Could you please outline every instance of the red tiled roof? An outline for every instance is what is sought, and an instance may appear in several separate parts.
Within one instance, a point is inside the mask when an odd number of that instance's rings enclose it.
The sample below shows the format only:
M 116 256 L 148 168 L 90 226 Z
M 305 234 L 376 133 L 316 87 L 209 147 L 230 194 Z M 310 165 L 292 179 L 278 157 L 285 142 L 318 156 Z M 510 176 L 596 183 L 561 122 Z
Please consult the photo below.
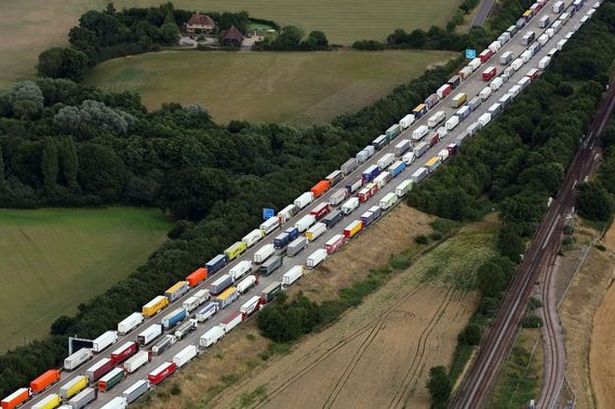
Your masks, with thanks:
M 215 23 L 212 18 L 208 16 L 199 12 L 196 12 L 196 13 L 192 15 L 187 24 L 189 26 L 205 26 L 214 27 Z
M 222 32 L 222 37 L 223 41 L 228 40 L 234 40 L 239 42 L 243 41 L 244 36 L 243 35 L 233 24 L 230 29 L 224 30 L 223 34 Z

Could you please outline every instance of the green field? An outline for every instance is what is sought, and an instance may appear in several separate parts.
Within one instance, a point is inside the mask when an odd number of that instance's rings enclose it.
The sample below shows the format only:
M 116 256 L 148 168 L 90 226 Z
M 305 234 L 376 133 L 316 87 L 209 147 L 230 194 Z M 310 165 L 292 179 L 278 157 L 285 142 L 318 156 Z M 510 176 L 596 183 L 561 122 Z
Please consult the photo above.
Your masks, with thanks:
M 247 10 L 252 16 L 275 20 L 280 24 L 296 24 L 306 31 L 323 30 L 333 43 L 349 44 L 358 39 L 384 39 L 388 33 L 399 27 L 409 30 L 416 28 L 427 28 L 432 25 L 444 26 L 451 17 L 460 1 L 435 0 L 239 0 L 175 0 L 174 5 L 179 8 L 209 11 L 232 11 Z M 90 9 L 103 9 L 108 0 L 66 0 L 62 1 L 18 0 L 2 0 L 0 7 L 0 88 L 16 79 L 32 77 L 35 73 L 35 67 L 39 53 L 50 46 L 66 44 L 69 29 L 76 24 L 80 15 Z M 115 0 L 116 8 L 139 6 L 159 5 L 164 0 Z
M 225 123 L 232 119 L 241 119 L 266 122 L 311 123 L 326 121 L 343 112 L 355 111 L 389 93 L 398 85 L 422 74 L 427 66 L 447 61 L 455 53 L 445 52 L 412 51 L 361 52 L 351 51 L 292 53 L 212 52 L 183 51 L 153 53 L 108 61 L 97 66 L 84 82 L 111 91 L 135 91 L 141 95 L 144 103 L 150 108 L 158 108 L 164 102 L 198 103 L 210 111 L 216 121 Z
M 164 242 L 171 223 L 160 211 L 153 209 L 118 208 L 101 209 L 74 209 L 0 210 L 0 329 L 0 350 L 4 350 L 46 334 L 50 325 L 60 314 L 74 314 L 79 304 L 87 301 L 129 274 L 146 261 L 149 255 Z

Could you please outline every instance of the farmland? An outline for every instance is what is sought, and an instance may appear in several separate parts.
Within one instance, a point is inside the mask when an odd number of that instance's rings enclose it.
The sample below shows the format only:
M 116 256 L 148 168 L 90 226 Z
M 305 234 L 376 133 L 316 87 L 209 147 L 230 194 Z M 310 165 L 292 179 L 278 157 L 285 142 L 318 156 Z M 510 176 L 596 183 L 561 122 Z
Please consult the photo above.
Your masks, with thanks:
M 395 28 L 402 27 L 406 29 L 427 28 L 433 24 L 443 26 L 451 17 L 458 2 L 414 0 L 410 3 L 402 0 L 384 0 L 376 2 L 372 0 L 300 0 L 296 1 L 282 0 L 214 0 L 203 3 L 195 0 L 175 0 L 176 8 L 216 10 L 221 11 L 246 10 L 256 17 L 273 19 L 281 24 L 295 24 L 307 31 L 316 29 L 325 31 L 331 42 L 349 44 L 358 39 L 382 39 Z M 0 17 L 0 89 L 15 79 L 34 77 L 38 54 L 48 47 L 66 44 L 68 30 L 77 22 L 80 15 L 89 9 L 103 9 L 107 0 L 69 0 L 61 2 L 42 2 L 34 0 L 4 0 Z M 116 0 L 115 7 L 159 5 L 163 1 L 151 0 Z
M 75 314 L 78 305 L 99 294 L 119 280 L 125 277 L 146 260 L 150 253 L 164 242 L 171 223 L 158 211 L 153 209 L 110 208 L 106 209 L 52 209 L 30 210 L 0 210 L 0 287 L 2 291 L 0 297 L 0 325 L 3 329 L 0 339 L 0 349 L 6 349 L 47 333 L 50 324 L 61 314 Z
M 177 52 L 153 53 L 108 61 L 97 66 L 84 82 L 111 91 L 133 91 L 140 94 L 145 105 L 152 109 L 159 108 L 163 102 L 197 103 L 207 108 L 217 122 L 227 122 L 232 119 L 268 122 L 303 123 L 314 123 L 326 121 L 343 112 L 355 111 L 389 93 L 398 85 L 418 76 L 431 64 L 444 63 L 455 54 L 447 52 L 412 51 L 392 51 L 373 53 L 351 51 L 295 53 Z

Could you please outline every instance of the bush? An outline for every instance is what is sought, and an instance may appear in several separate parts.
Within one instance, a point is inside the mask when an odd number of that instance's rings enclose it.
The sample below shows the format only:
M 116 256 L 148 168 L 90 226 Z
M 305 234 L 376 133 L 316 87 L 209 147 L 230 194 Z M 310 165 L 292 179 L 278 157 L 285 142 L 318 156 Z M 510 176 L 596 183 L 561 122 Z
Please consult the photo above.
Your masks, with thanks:
M 424 245 L 429 244 L 429 237 L 426 235 L 422 234 L 415 237 L 415 241 L 417 244 Z
M 533 313 L 530 313 L 525 316 L 522 320 L 521 324 L 523 328 L 540 328 L 542 325 L 542 321 L 540 317 Z

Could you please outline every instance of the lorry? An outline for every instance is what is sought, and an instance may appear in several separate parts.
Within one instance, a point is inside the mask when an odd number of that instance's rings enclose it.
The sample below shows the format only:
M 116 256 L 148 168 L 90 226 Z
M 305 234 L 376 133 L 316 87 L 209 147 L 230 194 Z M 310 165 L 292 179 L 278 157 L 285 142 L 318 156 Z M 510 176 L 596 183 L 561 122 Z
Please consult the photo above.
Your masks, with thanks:
M 472 73 L 473 71 L 471 67 L 467 66 L 461 69 L 458 74 L 459 76 L 462 80 L 466 80 Z
M 331 208 L 330 204 L 326 202 L 319 203 L 316 207 L 311 210 L 310 214 L 314 216 L 316 220 L 320 220 L 323 217 L 330 212 Z
M 489 44 L 488 48 L 492 53 L 492 55 L 496 53 L 501 49 L 502 45 L 498 40 L 496 40 Z
M 254 229 L 249 233 L 242 238 L 242 241 L 246 246 L 248 248 L 252 247 L 254 245 L 264 237 L 264 232 L 260 229 Z
M 344 214 L 341 210 L 337 210 L 333 212 L 332 212 L 324 218 L 323 217 L 322 221 L 327 227 L 329 229 L 333 227 L 336 224 L 343 218 Z
M 341 209 L 344 215 L 348 215 L 349 214 L 356 209 L 359 205 L 359 199 L 356 197 L 352 197 L 346 201 L 341 207 Z
M 218 305 L 219 311 L 225 308 L 231 304 L 239 298 L 239 294 L 235 286 L 231 286 L 218 295 L 214 300 Z
M 332 187 L 338 183 L 342 180 L 344 175 L 343 174 L 340 170 L 336 170 L 332 172 L 324 179 L 329 182 L 329 186 Z
M 91 350 L 87 348 L 82 348 L 65 358 L 63 365 L 65 370 L 70 371 L 75 369 L 93 357 L 93 354 Z
M 137 341 L 139 345 L 145 346 L 149 344 L 161 335 L 162 335 L 162 324 L 153 324 L 147 328 L 140 333 L 137 337 Z
M 398 199 L 397 195 L 393 192 L 389 192 L 381 199 L 379 203 L 380 207 L 383 211 L 385 211 L 393 207 L 397 201 Z
M 298 207 L 296 208 L 302 209 L 304 208 L 311 203 L 314 199 L 313 193 L 310 191 L 311 192 L 306 192 L 301 195 L 294 200 L 294 205 Z
M 50 369 L 40 375 L 30 382 L 30 390 L 32 394 L 37 394 L 42 392 L 50 386 L 60 380 L 60 370 L 56 369 Z
M 303 266 L 301 265 L 296 265 L 292 267 L 282 275 L 282 282 L 283 286 L 289 286 L 291 285 L 299 279 L 303 274 Z
M 262 304 L 266 304 L 274 300 L 282 291 L 282 283 L 278 281 L 275 281 L 271 283 L 261 291 L 261 296 L 260 296 Z
M 28 400 L 30 396 L 30 392 L 28 388 L 20 388 L 6 397 L 1 401 L 1 409 L 13 409 L 19 406 L 24 402 Z
M 425 99 L 424 103 L 427 107 L 428 110 L 433 108 L 439 101 L 438 95 L 434 93 Z
M 145 317 L 151 317 L 159 313 L 163 309 L 168 306 L 169 302 L 168 298 L 164 296 L 157 296 L 142 307 L 142 315 Z
M 470 67 L 472 71 L 473 72 L 477 70 L 480 66 L 482 63 L 481 59 L 479 58 L 474 58 L 469 62 L 468 67 Z
M 514 58 L 514 54 L 510 51 L 506 51 L 500 56 L 499 61 L 500 65 L 507 66 L 513 59 Z
M 497 77 L 490 83 L 490 87 L 493 91 L 497 91 L 503 84 L 503 80 L 501 77 Z
M 198 348 L 194 345 L 188 345 L 173 356 L 172 361 L 179 369 L 184 366 L 190 361 L 197 356 Z
M 295 228 L 299 231 L 297 232 L 302 233 L 304 232 L 316 222 L 316 218 L 312 215 L 308 214 L 299 219 L 295 225 Z
M 197 291 L 194 295 L 185 300 L 182 304 L 183 308 L 189 313 L 197 308 L 210 298 L 210 294 L 209 296 L 209 291 L 205 289 L 200 289 L 202 290 Z
M 167 378 L 174 374 L 177 368 L 176 364 L 172 362 L 166 362 L 157 367 L 153 371 L 148 374 L 148 381 L 153 385 L 158 385 Z
M 208 271 L 209 277 L 215 274 L 227 265 L 227 257 L 223 254 L 219 254 L 206 263 L 206 267 Z M 279 225 L 279 220 L 276 218 L 272 218 L 274 221 L 275 219 Z
M 110 401 L 108 403 L 98 409 L 123 409 L 127 408 L 128 404 L 125 398 L 121 396 L 117 396 Z
M 453 91 L 453 87 L 449 84 L 448 83 L 439 87 L 436 92 L 437 95 L 440 100 L 444 99 L 447 96 Z
M 130 404 L 136 401 L 140 397 L 149 391 L 150 387 L 150 384 L 148 380 L 141 379 L 134 383 L 122 393 L 122 397 L 126 399 L 127 403 Z
M 92 351 L 98 353 L 103 350 L 118 341 L 118 332 L 110 330 L 104 333 L 95 339 L 93 340 Z
M 377 186 L 378 186 L 378 190 L 382 188 L 390 181 L 391 177 L 390 173 L 386 171 L 384 171 L 374 179 L 372 183 Z
M 420 119 L 423 115 L 427 113 L 428 109 L 428 107 L 424 104 L 419 104 L 411 111 L 412 115 L 414 115 L 415 119 L 416 120 Z
M 454 115 L 458 117 L 459 117 L 460 121 L 462 121 L 468 117 L 471 113 L 471 110 L 469 106 L 463 106 L 457 111 L 456 111 Z
M 289 244 L 287 248 L 287 254 L 289 257 L 293 257 L 303 250 L 305 248 L 308 246 L 308 241 L 306 237 L 304 236 L 300 236 Z
M 195 319 L 189 319 L 189 320 L 181 324 L 173 334 L 176 339 L 179 340 L 183 339 L 184 337 L 195 330 L 196 330 L 197 326 L 197 320 Z
M 254 259 L 253 259 L 255 264 L 261 264 L 266 260 L 272 255 L 274 254 L 275 250 L 274 245 L 272 244 L 265 244 L 259 249 L 254 253 Z
M 437 156 L 441 158 L 442 162 L 446 161 L 448 158 L 450 154 L 448 149 L 443 149 L 438 152 Z
M 475 135 L 482 127 L 481 123 L 477 122 L 473 122 L 467 129 L 467 131 L 471 137 L 472 136 Z
M 207 268 L 203 267 L 200 267 L 194 271 L 186 277 L 186 281 L 189 283 L 190 287 L 195 287 L 207 278 L 208 272 L 207 273 Z
M 224 337 L 225 334 L 223 326 L 217 325 L 207 331 L 200 337 L 199 342 L 200 347 L 207 348 L 211 346 L 217 342 Z
M 429 134 L 427 141 L 428 145 L 430 148 L 435 145 L 440 141 L 440 133 L 435 131 Z
M 525 46 L 529 46 L 535 39 L 535 34 L 533 31 L 529 31 L 524 35 L 523 36 L 521 40 L 521 44 Z
M 223 329 L 225 333 L 226 334 L 227 334 L 238 325 L 242 322 L 242 313 L 238 311 L 237 311 L 222 320 L 221 321 L 220 325 Z
M 240 241 L 238 241 L 233 244 L 224 251 L 224 255 L 226 256 L 227 263 L 233 260 L 238 257 L 245 252 L 247 248 L 246 244 Z
M 180 323 L 187 318 L 187 311 L 183 308 L 177 308 L 170 313 L 165 316 L 161 321 L 164 330 L 170 329 L 176 326 Z
M 352 194 L 356 192 L 357 190 L 361 188 L 363 183 L 363 178 L 356 180 L 355 181 L 350 183 L 345 186 L 348 192 L 348 194 Z
M 563 10 L 565 5 L 563 1 L 556 1 L 556 2 L 552 4 L 552 12 L 555 14 L 560 14 Z
M 415 116 L 412 114 L 407 114 L 400 120 L 399 124 L 401 128 L 405 130 L 413 124 L 415 120 Z
M 188 281 L 180 281 L 165 291 L 165 295 L 168 299 L 170 303 L 175 301 L 180 298 L 189 291 L 190 287 Z M 242 244 L 245 249 L 245 244 L 238 242 Z
M 410 140 L 406 139 L 403 139 L 397 143 L 394 148 L 394 153 L 396 156 L 400 156 L 410 149 L 412 145 Z
M 348 190 L 344 188 L 341 188 L 332 193 L 329 199 L 329 204 L 332 206 L 337 206 L 340 204 L 347 198 L 348 194 Z
M 511 67 L 514 71 L 518 71 L 523 65 L 524 64 L 524 60 L 521 58 L 517 58 L 512 62 Z
M 481 105 L 482 101 L 480 98 L 481 97 L 475 96 L 477 97 L 473 97 L 468 103 L 468 105 L 471 111 L 473 111 L 475 110 Z
M 362 179 L 364 184 L 371 182 L 375 177 L 379 175 L 381 169 L 376 165 L 370 165 L 362 174 Z
M 447 131 L 451 131 L 459 124 L 460 120 L 460 118 L 456 115 L 452 115 L 445 123 L 445 129 L 446 127 Z
M 124 369 L 119 367 L 112 370 L 102 377 L 98 382 L 98 388 L 99 392 L 106 392 L 110 390 L 125 379 L 126 373 Z
M 546 28 L 550 23 L 550 16 L 546 15 L 542 17 L 541 17 L 539 21 L 539 28 Z
M 249 260 L 243 260 L 239 262 L 228 271 L 228 274 L 233 278 L 231 279 L 235 282 L 248 273 L 252 270 L 252 262 Z
M 253 314 L 259 310 L 261 305 L 261 300 L 260 296 L 253 296 L 240 307 L 239 311 L 242 315 L 242 321 L 247 319 Z
M 416 184 L 420 182 L 424 179 L 426 178 L 429 173 L 428 169 L 425 167 L 419 167 L 410 177 L 410 181 L 411 179 L 414 184 Z
M 346 176 L 353 172 L 358 166 L 358 164 L 356 158 L 351 158 L 342 164 L 341 169 L 343 175 Z
M 461 77 L 459 75 L 455 75 L 446 82 L 451 85 L 453 89 L 457 88 L 461 83 L 462 81 Z
M 483 102 L 487 100 L 491 95 L 493 91 L 492 90 L 488 85 L 487 87 L 485 87 L 479 92 L 479 96 Z
M 546 56 L 539 60 L 538 64 L 538 68 L 542 70 L 546 69 L 548 65 L 549 65 L 551 61 L 551 57 L 547 56 Z
M 414 151 L 410 151 L 403 155 L 402 160 L 407 166 L 411 165 L 413 163 L 416 156 Z
M 490 106 L 487 112 L 491 115 L 492 119 L 493 118 L 499 114 L 502 110 L 503 109 L 503 105 L 499 103 L 494 103 L 494 104 Z M 507 95 L 509 94 L 504 94 Z
M 411 137 L 413 141 L 419 141 L 427 134 L 429 130 L 428 126 L 424 125 L 420 125 L 412 132 L 412 136 Z
M 406 166 L 405 162 L 399 160 L 390 165 L 387 171 L 390 175 L 392 179 L 398 176 L 401 172 L 405 170 Z
M 382 171 L 388 167 L 395 159 L 395 154 L 393 153 L 388 153 L 384 155 L 377 161 L 377 165 L 380 169 Z
M 263 232 L 266 235 L 270 233 L 276 229 L 280 224 L 280 219 L 277 217 L 271 217 L 264 221 L 259 227 Z M 295 204 L 297 203 L 295 200 Z
M 310 191 L 313 195 L 313 199 L 315 199 L 321 196 L 329 190 L 331 186 L 330 182 L 327 180 L 321 180 L 315 185 L 310 189 Z
M 381 149 L 388 144 L 388 140 L 386 136 L 387 135 L 379 135 L 378 137 L 373 140 L 371 144 L 377 151 Z
M 327 251 L 323 248 L 319 248 L 321 249 L 318 249 L 308 256 L 306 263 L 306 267 L 309 269 L 313 269 L 318 266 L 321 262 L 325 260 L 327 256 Z
M 403 181 L 396 187 L 395 191 L 396 195 L 400 198 L 404 197 L 412 188 L 412 180 L 408 179 Z
M 317 222 L 305 232 L 305 236 L 309 242 L 311 242 L 315 240 L 327 231 L 327 225 L 321 222 Z
M 52 409 L 58 407 L 61 403 L 62 400 L 60 396 L 56 394 L 51 394 L 43 398 L 32 406 L 32 409 Z
M 324 247 L 327 252 L 329 255 L 334 253 L 345 244 L 345 237 L 341 234 L 336 234 L 325 243 Z
M 271 273 L 281 266 L 283 261 L 282 257 L 281 257 L 276 256 L 269 259 L 262 264 L 259 268 L 259 274 L 263 276 L 267 276 L 271 274 Z M 299 240 L 299 237 L 298 239 L 295 240 Z
M 358 164 L 364 163 L 366 161 L 374 154 L 371 152 L 372 148 L 375 152 L 375 148 L 371 145 L 367 145 L 369 146 L 360 151 L 356 154 L 355 158 Z
M 491 115 L 489 112 L 485 112 L 487 113 L 483 113 L 478 119 L 478 121 L 484 128 L 491 120 Z
M 399 124 L 392 124 L 385 132 L 385 134 L 388 142 L 389 142 L 399 135 L 401 132 L 401 128 Z
M 142 314 L 137 312 L 134 312 L 123 320 L 118 323 L 117 330 L 119 335 L 125 335 L 137 327 L 143 322 L 144 318 Z
M 428 127 L 432 129 L 436 127 L 446 119 L 446 113 L 443 111 L 438 111 L 428 119 Z
M 113 369 L 115 365 L 112 359 L 108 358 L 104 358 L 99 361 L 86 370 L 86 375 L 90 383 L 93 384 L 104 375 Z
M 360 203 L 364 203 L 368 201 L 379 189 L 378 185 L 374 183 L 370 183 L 364 188 L 360 190 L 358 194 L 358 198 Z
M 196 314 L 195 317 L 196 320 L 201 323 L 205 321 L 212 316 L 218 311 L 218 305 L 214 302 L 209 302 L 199 309 Z
M 373 212 L 369 211 L 364 212 L 360 217 L 361 222 L 362 221 L 364 229 L 371 225 L 371 224 L 376 218 Z
M 294 204 L 289 204 L 291 205 L 288 205 L 284 208 L 278 213 L 278 217 L 280 218 L 282 223 L 284 223 L 289 220 L 296 215 L 299 211 L 298 207 Z
M 75 396 L 68 401 L 68 406 L 72 409 L 81 409 L 85 407 L 90 403 L 97 399 L 98 392 L 97 388 L 87 387 Z
M 250 288 L 256 285 L 258 281 L 256 276 L 252 274 L 243 279 L 242 281 L 238 283 L 236 287 L 239 294 L 243 294 L 247 292 Z
M 124 368 L 129 374 L 134 372 L 141 367 L 151 361 L 152 352 L 143 350 L 137 353 L 132 357 L 125 362 L 123 366 Z
M 227 288 L 232 285 L 233 281 L 232 277 L 228 274 L 224 274 L 217 279 L 209 285 L 209 292 L 212 296 L 216 296 L 222 292 Z
M 487 82 L 491 81 L 496 75 L 497 74 L 497 70 L 495 66 L 490 66 L 483 71 L 481 75 L 482 81 Z
M 425 163 L 425 167 L 428 171 L 429 173 L 433 173 L 441 164 L 442 163 L 442 159 L 438 156 L 433 156 L 432 158 Z
M 349 240 L 350 239 L 354 237 L 359 233 L 361 232 L 363 228 L 363 224 L 361 220 L 356 220 L 352 222 L 343 230 L 344 237 Z
M 116 365 L 120 364 L 138 352 L 138 344 L 133 341 L 129 341 L 124 343 L 113 351 L 111 353 L 110 357 L 114 364 Z
M 486 49 L 484 49 L 479 55 L 480 61 L 481 63 L 485 63 L 492 57 L 494 52 L 488 48 Z
M 169 349 L 176 343 L 177 339 L 172 335 L 166 335 L 158 341 L 151 349 L 152 354 L 155 355 L 161 355 Z

